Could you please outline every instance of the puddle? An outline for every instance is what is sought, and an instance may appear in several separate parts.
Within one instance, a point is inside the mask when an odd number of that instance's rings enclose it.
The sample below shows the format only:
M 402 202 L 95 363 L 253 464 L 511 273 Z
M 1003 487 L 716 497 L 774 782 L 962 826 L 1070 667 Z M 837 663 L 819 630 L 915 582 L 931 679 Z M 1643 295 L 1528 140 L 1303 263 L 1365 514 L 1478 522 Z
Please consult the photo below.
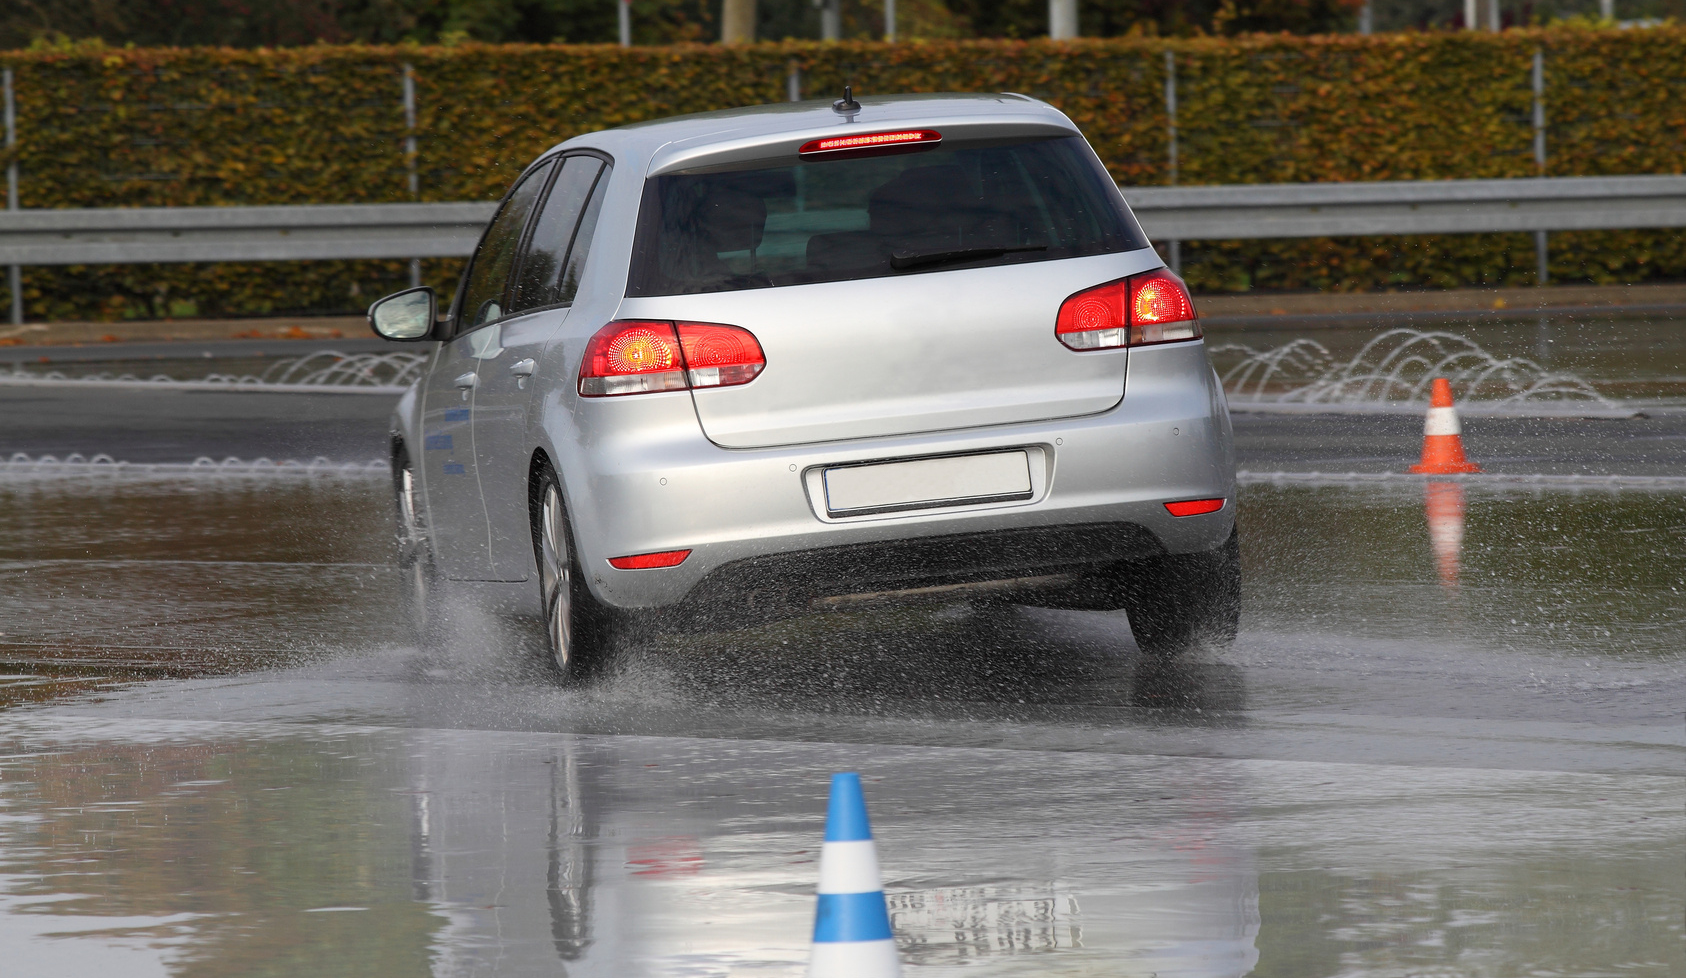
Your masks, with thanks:
M 1239 510 L 1248 614 L 1254 626 L 1289 632 L 1305 630 L 1508 651 L 1536 651 L 1558 656 L 1645 657 L 1677 663 L 1686 644 L 1686 526 L 1681 492 L 1608 487 L 1577 490 L 1519 483 L 1426 481 L 1418 477 L 1332 486 L 1287 482 L 1246 485 Z
M 167 667 L 173 674 L 248 668 L 341 647 L 347 640 L 389 641 L 397 608 L 396 573 L 390 565 L 391 518 L 386 472 L 301 469 L 292 477 L 279 465 L 256 476 L 215 466 L 0 465 L 0 567 L 0 659 L 15 662 L 72 664 L 89 660 L 133 667 Z
M 1393 976 L 1403 974 L 1666 974 L 1681 963 L 1677 779 L 1400 767 L 809 744 L 726 744 L 700 740 L 283 725 L 132 722 L 122 729 L 63 718 L 0 729 L 6 792 L 0 796 L 0 927 L 11 960 L 61 974 L 129 956 L 122 973 L 372 976 L 477 975 L 801 975 L 805 970 L 827 770 L 863 772 L 898 946 L 909 975 Z

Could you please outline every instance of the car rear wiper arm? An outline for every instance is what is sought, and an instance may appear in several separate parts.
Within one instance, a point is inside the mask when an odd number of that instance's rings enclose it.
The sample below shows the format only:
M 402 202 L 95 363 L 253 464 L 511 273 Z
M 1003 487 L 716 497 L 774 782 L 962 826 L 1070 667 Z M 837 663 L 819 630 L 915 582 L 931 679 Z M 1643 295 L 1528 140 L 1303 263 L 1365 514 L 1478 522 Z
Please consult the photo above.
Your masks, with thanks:
M 902 270 L 930 265 L 997 257 L 1013 253 L 1047 250 L 1048 245 L 1025 245 L 1023 246 L 970 248 L 935 252 L 918 252 L 899 250 L 893 252 L 890 260 L 891 268 Z

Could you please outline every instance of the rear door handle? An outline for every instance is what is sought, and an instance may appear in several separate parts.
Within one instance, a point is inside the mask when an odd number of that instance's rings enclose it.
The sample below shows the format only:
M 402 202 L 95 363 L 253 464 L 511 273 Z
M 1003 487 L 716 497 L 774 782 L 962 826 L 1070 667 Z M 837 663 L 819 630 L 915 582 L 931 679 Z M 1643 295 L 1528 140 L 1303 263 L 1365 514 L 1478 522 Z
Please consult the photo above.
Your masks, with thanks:
M 511 365 L 510 370 L 511 374 L 518 377 L 529 377 L 533 375 L 537 366 L 533 359 L 528 358 L 520 360 Z
M 468 389 L 476 386 L 477 380 L 477 375 L 473 372 L 469 372 L 458 376 L 455 380 L 455 387 L 462 389 Z

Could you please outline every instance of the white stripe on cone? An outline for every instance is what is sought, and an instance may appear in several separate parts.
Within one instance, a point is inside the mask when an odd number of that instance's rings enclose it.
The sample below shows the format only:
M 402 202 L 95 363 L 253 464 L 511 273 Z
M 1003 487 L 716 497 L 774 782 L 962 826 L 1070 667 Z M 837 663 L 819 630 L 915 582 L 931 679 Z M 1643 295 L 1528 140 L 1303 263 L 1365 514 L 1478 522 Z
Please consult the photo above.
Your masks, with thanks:
M 1461 435 L 1461 425 L 1456 409 L 1452 407 L 1430 407 L 1425 418 L 1424 435 L 1432 436 Z
M 882 890 L 880 872 L 873 840 L 822 843 L 822 849 L 818 893 L 827 894 L 860 893 Z
M 893 939 L 883 941 L 816 943 L 813 947 L 808 974 L 810 978 L 898 978 L 901 973 L 898 954 Z

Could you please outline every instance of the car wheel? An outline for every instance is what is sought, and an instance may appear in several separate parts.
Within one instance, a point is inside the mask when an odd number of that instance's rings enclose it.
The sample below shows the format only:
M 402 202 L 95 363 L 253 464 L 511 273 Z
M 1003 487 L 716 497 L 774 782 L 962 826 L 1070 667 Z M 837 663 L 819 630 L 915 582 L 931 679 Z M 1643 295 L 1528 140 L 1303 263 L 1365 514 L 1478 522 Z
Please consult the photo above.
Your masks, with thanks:
M 395 451 L 393 468 L 396 526 L 396 556 L 402 579 L 401 597 L 404 618 L 414 626 L 417 639 L 425 641 L 429 634 L 433 616 L 433 604 L 437 588 L 436 571 L 414 469 L 405 449 L 399 446 Z
M 535 481 L 532 502 L 534 547 L 538 566 L 548 654 L 564 682 L 577 682 L 590 676 L 612 650 L 619 633 L 612 610 L 604 607 L 591 595 L 579 567 L 559 483 L 552 469 L 546 464 Z
M 1149 657 L 1166 661 L 1197 645 L 1225 646 L 1234 640 L 1238 629 L 1241 583 L 1238 536 L 1233 530 L 1226 544 L 1204 553 L 1169 555 L 1134 564 L 1118 581 L 1118 603 L 1126 612 L 1138 648 Z

